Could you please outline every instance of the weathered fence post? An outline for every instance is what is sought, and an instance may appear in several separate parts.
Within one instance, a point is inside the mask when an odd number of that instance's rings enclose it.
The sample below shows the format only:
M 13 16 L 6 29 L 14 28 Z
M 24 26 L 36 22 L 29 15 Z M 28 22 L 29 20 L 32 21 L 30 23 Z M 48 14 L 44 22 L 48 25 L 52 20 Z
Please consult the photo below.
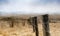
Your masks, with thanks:
M 44 15 L 43 16 L 43 35 L 46 36 L 50 36 L 49 29 L 49 21 L 48 14 Z
M 35 26 L 35 22 L 33 17 L 32 20 L 33 32 L 35 32 L 36 31 Z
M 23 26 L 25 26 L 25 20 L 21 23 L 23 23 Z
M 29 24 L 32 25 L 33 29 L 33 32 L 35 32 L 35 22 L 33 17 L 30 17 L 28 20 Z
M 36 36 L 39 36 L 38 27 L 37 21 L 37 17 L 33 17 L 34 24 L 33 22 L 36 34 Z
M 11 22 L 10 27 L 14 27 L 14 19 L 12 18 L 8 18 Z
M 14 20 L 12 20 L 11 23 L 11 27 L 14 27 Z

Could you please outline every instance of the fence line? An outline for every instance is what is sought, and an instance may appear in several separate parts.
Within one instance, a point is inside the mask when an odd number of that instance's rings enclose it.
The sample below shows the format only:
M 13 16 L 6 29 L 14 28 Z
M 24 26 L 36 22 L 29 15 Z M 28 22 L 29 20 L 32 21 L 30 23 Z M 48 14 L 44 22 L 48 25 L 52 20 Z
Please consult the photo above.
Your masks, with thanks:
M 49 21 L 48 14 L 44 14 L 46 15 L 42 15 L 43 19 L 42 18 L 43 22 L 43 30 L 44 28 L 43 33 L 44 31 L 43 35 L 46 36 L 50 36 L 49 29 Z M 38 28 L 37 17 L 36 16 L 28 19 L 21 19 L 24 20 L 31 20 L 32 18 L 32 23 L 30 22 L 32 24 L 33 28 L 33 30 L 36 34 L 36 36 L 39 36 L 39 32 Z M 18 19 L 10 18 L 4 18 L 0 20 L 4 20 L 11 21 L 11 25 L 9 26 L 14 27 L 14 23 L 16 19 L 17 20 Z M 20 20 L 19 18 L 18 20 Z M 25 25 L 25 24 L 24 23 L 24 25 Z

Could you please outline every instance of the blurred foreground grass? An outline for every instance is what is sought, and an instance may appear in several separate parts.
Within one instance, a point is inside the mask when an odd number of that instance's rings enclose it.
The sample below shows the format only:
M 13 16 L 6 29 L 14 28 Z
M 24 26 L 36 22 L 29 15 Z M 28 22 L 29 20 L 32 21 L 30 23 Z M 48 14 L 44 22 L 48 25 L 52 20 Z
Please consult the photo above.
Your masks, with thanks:
M 0 27 L 0 36 L 35 36 L 35 32 L 34 34 L 32 26 L 27 24 L 24 26 L 21 24 L 17 26 L 15 25 L 12 29 L 11 27 L 7 27 L 3 26 L 3 28 L 0 24 L 1 29 Z M 60 23 L 49 23 L 50 27 L 50 35 L 53 36 L 60 36 Z M 40 23 L 38 24 L 39 32 L 39 36 L 43 36 L 43 32 L 42 23 Z

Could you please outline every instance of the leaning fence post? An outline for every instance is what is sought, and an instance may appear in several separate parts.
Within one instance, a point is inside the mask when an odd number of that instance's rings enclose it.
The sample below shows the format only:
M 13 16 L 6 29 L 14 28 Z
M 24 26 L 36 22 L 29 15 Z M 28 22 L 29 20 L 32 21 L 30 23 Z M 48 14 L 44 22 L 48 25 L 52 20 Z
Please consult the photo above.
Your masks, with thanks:
M 35 30 L 36 36 L 39 36 L 38 27 L 37 21 L 37 17 L 33 17 L 34 19 L 34 23 L 32 23 L 36 25 L 33 26 L 35 26 Z
M 35 32 L 36 31 L 35 26 L 35 22 L 33 17 L 32 20 L 33 32 Z
M 14 27 L 14 20 L 12 19 L 10 19 L 11 23 L 10 27 Z
M 42 16 L 43 18 L 43 35 L 46 36 L 50 36 L 49 29 L 49 21 L 48 14 Z
M 14 20 L 12 20 L 11 25 L 12 28 L 14 25 Z

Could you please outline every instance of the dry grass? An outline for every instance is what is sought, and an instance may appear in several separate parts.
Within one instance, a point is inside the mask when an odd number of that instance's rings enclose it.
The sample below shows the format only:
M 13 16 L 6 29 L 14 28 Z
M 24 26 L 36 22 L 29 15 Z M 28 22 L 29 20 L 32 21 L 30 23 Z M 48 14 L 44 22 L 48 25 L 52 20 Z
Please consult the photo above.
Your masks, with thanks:
M 0 36 L 35 36 L 35 33 L 34 33 L 31 25 L 28 25 L 28 23 L 24 23 L 27 25 L 23 26 L 22 23 L 20 23 L 17 25 L 15 24 L 13 28 L 10 28 L 8 23 L 4 21 L 3 23 L 1 20 L 0 27 Z M 50 35 L 53 36 L 60 36 L 60 23 L 49 23 L 50 25 Z M 42 23 L 40 23 L 38 24 L 39 32 L 39 36 L 43 36 L 43 32 Z
M 50 23 L 50 32 L 51 36 L 60 36 L 60 23 Z

